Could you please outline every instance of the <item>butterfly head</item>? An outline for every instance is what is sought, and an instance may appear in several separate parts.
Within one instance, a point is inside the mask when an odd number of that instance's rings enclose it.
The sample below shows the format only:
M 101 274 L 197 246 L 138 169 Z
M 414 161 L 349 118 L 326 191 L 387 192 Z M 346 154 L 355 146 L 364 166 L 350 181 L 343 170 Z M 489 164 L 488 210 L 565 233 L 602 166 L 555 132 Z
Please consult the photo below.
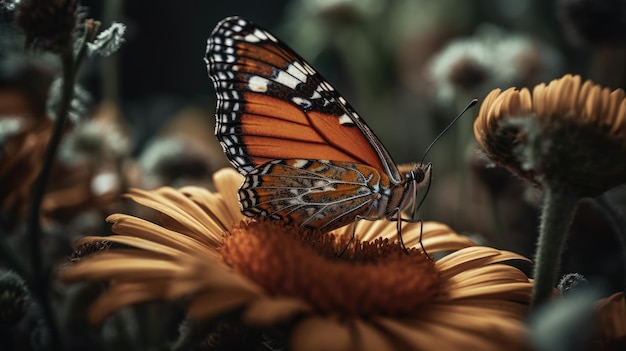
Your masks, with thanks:
M 402 198 L 400 202 L 399 208 L 403 210 L 416 205 L 415 201 L 417 192 L 423 188 L 429 186 L 432 173 L 432 163 L 423 163 L 419 164 L 410 164 L 397 166 L 402 175 L 402 182 L 397 185 L 402 187 Z

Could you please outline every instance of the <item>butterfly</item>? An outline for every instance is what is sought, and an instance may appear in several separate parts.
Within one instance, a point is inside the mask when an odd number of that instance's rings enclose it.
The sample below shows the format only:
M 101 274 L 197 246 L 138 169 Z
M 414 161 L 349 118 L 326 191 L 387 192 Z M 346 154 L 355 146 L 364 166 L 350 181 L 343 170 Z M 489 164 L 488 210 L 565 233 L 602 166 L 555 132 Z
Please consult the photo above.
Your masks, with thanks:
M 323 77 L 295 52 L 265 29 L 242 17 L 228 17 L 218 23 L 208 40 L 205 61 L 217 95 L 216 125 L 215 133 L 229 161 L 245 178 L 237 193 L 242 214 L 254 218 L 264 217 L 285 222 L 289 224 L 327 232 L 362 219 L 381 219 L 396 220 L 400 229 L 402 211 L 415 205 L 416 192 L 429 182 L 432 164 L 396 165 L 386 148 L 352 107 Z

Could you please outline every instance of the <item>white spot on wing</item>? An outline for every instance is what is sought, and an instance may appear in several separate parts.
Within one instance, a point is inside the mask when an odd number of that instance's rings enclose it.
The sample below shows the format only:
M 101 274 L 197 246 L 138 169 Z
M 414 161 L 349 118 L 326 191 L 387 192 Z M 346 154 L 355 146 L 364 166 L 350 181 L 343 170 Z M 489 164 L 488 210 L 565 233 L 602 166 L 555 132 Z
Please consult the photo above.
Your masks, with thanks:
M 292 75 L 302 82 L 306 82 L 307 80 L 308 75 L 304 72 L 304 68 L 299 62 L 295 62 L 290 65 L 289 65 L 286 72 Z
M 253 34 L 249 34 L 244 37 L 244 38 L 243 37 L 244 41 L 252 43 L 260 42 L 262 40 Z
M 339 123 L 343 125 L 346 124 L 354 124 L 354 121 L 346 114 L 344 114 L 339 117 Z
M 299 97 L 293 97 L 292 100 L 295 103 L 299 106 L 305 109 L 311 108 L 312 104 L 309 100 Z
M 296 89 L 297 85 L 301 82 L 295 78 L 291 75 L 281 70 L 275 79 L 275 81 L 292 89 Z
M 269 81 L 265 78 L 257 76 L 251 76 L 248 82 L 248 87 L 251 91 L 262 92 L 266 92 L 268 88 Z
M 256 29 L 254 33 L 255 36 L 263 40 L 267 40 L 267 36 L 266 36 L 265 32 L 258 29 Z
M 302 67 L 298 62 L 291 64 L 287 67 L 286 71 L 279 71 L 275 79 L 275 81 L 292 89 L 296 89 L 299 83 L 306 83 L 308 77 L 306 73 L 302 72 Z
M 309 161 L 301 159 L 299 160 L 295 160 L 293 167 L 298 168 L 302 168 L 306 166 L 308 162 Z

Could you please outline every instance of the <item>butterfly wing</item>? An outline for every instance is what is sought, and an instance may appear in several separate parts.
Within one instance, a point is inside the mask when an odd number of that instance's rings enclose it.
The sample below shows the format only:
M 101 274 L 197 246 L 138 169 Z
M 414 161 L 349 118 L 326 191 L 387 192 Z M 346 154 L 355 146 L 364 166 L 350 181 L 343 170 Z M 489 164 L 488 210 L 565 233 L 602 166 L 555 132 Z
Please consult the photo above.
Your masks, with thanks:
M 389 186 L 388 178 L 381 176 L 378 170 L 366 165 L 337 161 L 297 159 L 279 160 L 270 161 L 257 167 L 247 174 L 239 192 L 240 203 L 244 214 L 253 217 L 267 217 L 306 227 L 318 229 L 325 232 L 354 222 L 357 215 L 365 217 L 383 217 L 387 198 L 371 190 L 377 187 L 384 188 Z
M 368 165 L 387 175 L 394 184 L 402 181 L 397 167 L 380 141 L 344 98 L 303 59 L 267 31 L 251 22 L 240 17 L 229 17 L 219 23 L 208 40 L 206 58 L 209 74 L 214 84 L 218 100 L 216 115 L 216 134 L 230 162 L 244 175 L 256 167 L 276 159 L 292 159 L 331 160 Z

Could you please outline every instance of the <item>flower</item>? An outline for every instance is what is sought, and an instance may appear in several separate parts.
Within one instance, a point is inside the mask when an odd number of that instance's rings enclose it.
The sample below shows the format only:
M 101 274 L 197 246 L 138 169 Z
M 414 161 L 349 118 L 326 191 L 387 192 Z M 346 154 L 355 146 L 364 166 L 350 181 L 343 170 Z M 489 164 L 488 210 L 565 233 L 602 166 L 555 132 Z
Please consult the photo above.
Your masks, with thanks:
M 26 37 L 26 45 L 40 48 L 58 53 L 72 48 L 72 40 L 73 32 L 76 26 L 78 6 L 75 0 L 23 0 L 17 6 L 14 21 L 23 31 Z
M 445 104 L 460 100 L 464 105 L 471 98 L 482 95 L 494 87 L 501 87 L 519 84 L 526 85 L 535 83 L 559 70 L 562 61 L 560 55 L 551 47 L 539 41 L 517 34 L 510 34 L 496 27 L 488 26 L 482 26 L 474 36 L 453 40 L 431 59 L 427 74 L 432 82 L 440 101 Z
M 594 349 L 612 350 L 623 349 L 626 344 L 626 300 L 623 292 L 619 292 L 600 300 L 595 305 L 595 340 L 596 344 Z
M 41 169 L 41 164 L 48 141 L 52 133 L 52 125 L 48 119 L 42 118 L 38 119 L 17 117 L 13 118 L 1 118 L 2 122 L 12 121 L 19 126 L 15 132 L 3 137 L 2 151 L 0 156 L 0 201 L 2 210 L 5 214 L 5 218 L 14 221 L 23 218 L 26 214 L 28 201 L 31 189 Z M 14 223 L 8 223 L 10 227 Z
M 187 312 L 191 320 L 208 320 L 235 313 L 244 326 L 261 329 L 286 327 L 290 349 L 297 350 L 357 348 L 383 350 L 418 349 L 461 349 L 473 345 L 482 350 L 519 349 L 524 347 L 525 330 L 522 322 L 527 310 L 533 283 L 520 270 L 499 262 L 526 259 L 513 253 L 475 245 L 472 241 L 455 233 L 443 223 L 427 222 L 423 225 L 423 244 L 430 255 L 450 250 L 454 252 L 434 262 L 419 250 L 420 224 L 403 224 L 402 234 L 408 252 L 403 251 L 396 241 L 396 223 L 383 220 L 358 222 L 355 232 L 357 236 L 342 256 L 338 256 L 352 235 L 352 224 L 325 235 L 316 231 L 296 229 L 265 220 L 249 221 L 240 213 L 236 195 L 242 177 L 230 168 L 216 172 L 214 178 L 217 194 L 198 187 L 162 188 L 152 191 L 134 190 L 128 195 L 131 199 L 160 213 L 162 224 L 158 225 L 129 215 L 115 214 L 108 218 L 116 235 L 105 237 L 86 237 L 76 242 L 79 248 L 105 240 L 115 246 L 107 250 L 85 250 L 93 253 L 83 257 L 73 257 L 73 263 L 60 271 L 59 277 L 62 282 L 93 281 L 109 281 L 108 289 L 90 306 L 89 321 L 98 323 L 120 308 L 139 302 L 158 299 L 188 299 Z
M 31 301 L 30 293 L 22 277 L 15 272 L 4 268 L 0 268 L 0 326 L 6 327 L 15 325 L 26 315 Z
M 600 298 L 604 293 L 596 286 L 589 285 L 570 291 L 566 294 L 554 299 L 530 315 L 528 326 L 531 342 L 536 350 L 623 350 L 626 345 L 626 302 L 622 291 L 605 298 Z
M 124 177 L 120 164 L 129 154 L 127 137 L 113 120 L 109 120 L 103 111 L 93 116 L 91 120 L 73 129 L 67 129 L 59 157 L 55 161 L 47 189 L 41 207 L 41 214 L 47 220 L 63 223 L 68 223 L 84 212 L 111 213 L 112 207 L 118 205 L 117 201 L 122 192 Z M 45 116 L 33 116 L 28 110 L 16 109 L 14 113 L 17 117 L 3 117 L 2 112 L 11 106 L 2 104 L 3 94 L 0 94 L 0 127 L 5 129 L 0 137 L 3 144 L 0 156 L 0 206 L 9 228 L 26 217 L 33 185 L 40 174 L 44 157 L 53 131 L 53 122 Z
M 547 84 L 543 83 L 535 86 L 532 91 L 526 88 L 520 90 L 512 88 L 504 91 L 497 89 L 490 92 L 484 100 L 474 124 L 474 135 L 479 145 L 494 162 L 509 169 L 514 173 L 540 186 L 566 187 L 579 196 L 593 196 L 626 182 L 626 163 L 622 162 L 626 155 L 626 99 L 623 89 L 610 90 L 595 84 L 589 80 L 582 82 L 581 77 L 568 74 Z
M 154 137 L 147 145 L 137 160 L 142 173 L 142 188 L 153 189 L 162 186 L 204 185 L 209 186 L 210 175 L 215 169 L 211 150 L 192 137 L 172 136 Z

